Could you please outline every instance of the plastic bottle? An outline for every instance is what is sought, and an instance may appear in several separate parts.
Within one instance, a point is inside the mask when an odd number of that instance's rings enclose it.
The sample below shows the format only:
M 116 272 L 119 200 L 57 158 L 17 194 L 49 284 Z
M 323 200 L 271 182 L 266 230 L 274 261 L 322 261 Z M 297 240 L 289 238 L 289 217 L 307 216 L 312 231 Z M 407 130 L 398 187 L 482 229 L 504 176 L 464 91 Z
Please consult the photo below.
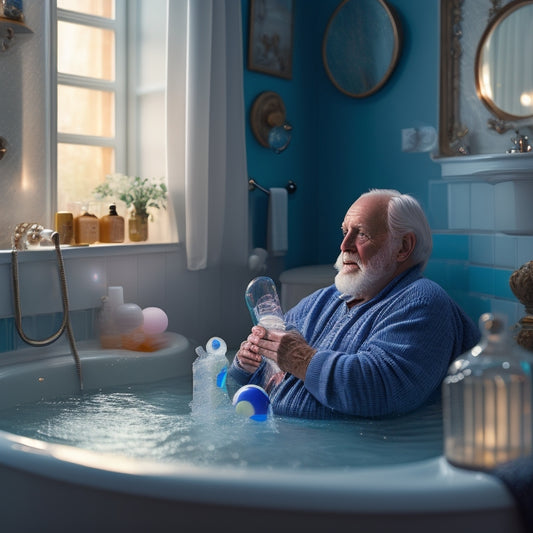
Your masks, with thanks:
M 109 214 L 106 215 L 100 218 L 99 225 L 99 241 L 105 243 L 119 243 L 124 242 L 125 226 L 124 218 L 117 213 L 115 204 L 111 204 L 109 207 Z
M 98 330 L 101 346 L 104 348 L 122 348 L 121 332 L 116 321 L 116 311 L 118 307 L 124 304 L 123 297 L 123 288 L 119 286 L 108 287 L 108 294 L 102 297 L 102 306 L 99 313 L 98 320 Z
M 99 225 L 98 218 L 93 214 L 84 211 L 84 213 L 74 219 L 74 226 L 75 240 L 77 244 L 91 244 L 97 242 L 99 239 Z
M 194 416 L 208 417 L 214 414 L 218 407 L 228 402 L 228 398 L 226 386 L 226 375 L 228 362 L 226 356 L 227 346 L 224 340 L 218 337 L 212 337 L 206 344 L 205 350 L 201 346 L 196 348 L 197 358 L 193 363 L 193 391 L 192 412 Z
M 261 276 L 255 278 L 249 283 L 245 292 L 245 300 L 251 316 L 254 325 L 259 325 L 269 330 L 285 331 L 286 327 L 276 287 L 272 279 L 265 276 Z M 267 358 L 263 358 L 267 366 L 264 372 L 263 388 L 269 391 L 272 384 L 276 383 L 282 377 L 284 373 L 274 361 Z

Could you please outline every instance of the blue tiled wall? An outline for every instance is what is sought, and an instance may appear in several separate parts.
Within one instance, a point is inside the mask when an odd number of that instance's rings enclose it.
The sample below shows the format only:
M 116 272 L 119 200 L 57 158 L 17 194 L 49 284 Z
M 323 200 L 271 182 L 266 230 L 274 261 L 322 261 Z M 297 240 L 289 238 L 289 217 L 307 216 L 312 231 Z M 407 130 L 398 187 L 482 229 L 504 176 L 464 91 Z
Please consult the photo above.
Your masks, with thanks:
M 464 309 L 476 322 L 482 313 L 489 312 L 501 313 L 507 316 L 510 324 L 516 323 L 524 314 L 524 308 L 511 291 L 509 284 L 509 278 L 516 269 L 533 258 L 533 236 L 517 236 L 500 234 L 472 233 L 435 233 L 433 237 L 434 246 L 432 255 L 426 270 L 426 276 L 440 284 Z
M 22 324 L 25 335 L 31 339 L 40 340 L 45 339 L 57 331 L 61 324 L 63 315 L 57 312 L 23 317 Z M 70 320 L 75 339 L 79 341 L 90 339 L 95 337 L 95 324 L 97 309 L 87 309 L 85 310 L 70 311 Z M 17 332 L 15 325 L 15 320 L 12 316 L 5 318 L 0 318 L 0 353 L 23 348 L 28 346 L 21 338 Z

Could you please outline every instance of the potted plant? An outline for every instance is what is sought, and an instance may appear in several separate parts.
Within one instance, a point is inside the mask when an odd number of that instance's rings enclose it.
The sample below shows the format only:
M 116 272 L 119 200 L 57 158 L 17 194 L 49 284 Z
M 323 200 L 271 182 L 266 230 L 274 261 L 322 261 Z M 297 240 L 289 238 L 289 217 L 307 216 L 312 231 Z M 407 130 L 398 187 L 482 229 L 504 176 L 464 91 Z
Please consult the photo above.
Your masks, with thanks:
M 153 219 L 153 214 L 148 210 L 166 208 L 167 196 L 167 187 L 162 179 L 158 180 L 115 173 L 106 176 L 106 180 L 94 189 L 95 196 L 100 199 L 110 198 L 124 202 L 130 211 L 130 217 L 128 223 L 129 236 L 130 240 L 136 242 L 148 240 L 148 218 Z

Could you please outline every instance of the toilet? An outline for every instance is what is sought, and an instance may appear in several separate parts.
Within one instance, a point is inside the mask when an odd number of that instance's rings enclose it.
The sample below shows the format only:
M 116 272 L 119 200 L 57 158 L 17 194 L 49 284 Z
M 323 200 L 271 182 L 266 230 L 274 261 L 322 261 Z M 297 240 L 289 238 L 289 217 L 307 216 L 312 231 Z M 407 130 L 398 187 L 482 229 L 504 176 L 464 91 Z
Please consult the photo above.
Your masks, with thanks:
M 334 281 L 335 276 L 337 272 L 332 264 L 324 264 L 320 265 L 312 265 L 299 267 L 287 270 L 282 272 L 279 278 L 281 285 L 281 304 L 284 311 L 285 312 L 296 304 L 304 297 L 321 288 L 331 285 Z

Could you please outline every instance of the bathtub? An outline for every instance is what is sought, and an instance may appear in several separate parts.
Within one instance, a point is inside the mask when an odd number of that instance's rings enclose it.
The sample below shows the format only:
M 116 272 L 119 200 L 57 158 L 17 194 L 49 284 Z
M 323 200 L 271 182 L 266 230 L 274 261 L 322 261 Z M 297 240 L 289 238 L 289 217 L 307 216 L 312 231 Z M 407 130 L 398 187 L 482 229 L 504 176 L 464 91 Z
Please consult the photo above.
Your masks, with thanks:
M 409 464 L 349 469 L 287 471 L 282 469 L 255 469 L 250 471 L 221 467 L 202 467 L 184 463 L 162 463 L 103 454 L 58 444 L 51 444 L 2 431 L 0 435 L 0 527 L 3 532 L 53 531 L 130 532 L 180 531 L 293 532 L 355 531 L 360 532 L 406 531 L 411 532 L 520 532 L 521 528 L 512 498 L 500 482 L 489 475 L 453 468 L 442 456 Z M 86 390 L 117 385 L 158 380 L 176 375 L 190 380 L 194 346 L 181 335 L 169 333 L 170 347 L 148 354 L 121 350 L 103 351 L 90 342 L 79 345 Z M 74 393 L 78 390 L 76 371 L 67 345 L 57 344 L 45 348 L 22 350 L 0 355 L 0 402 L 1 407 Z

